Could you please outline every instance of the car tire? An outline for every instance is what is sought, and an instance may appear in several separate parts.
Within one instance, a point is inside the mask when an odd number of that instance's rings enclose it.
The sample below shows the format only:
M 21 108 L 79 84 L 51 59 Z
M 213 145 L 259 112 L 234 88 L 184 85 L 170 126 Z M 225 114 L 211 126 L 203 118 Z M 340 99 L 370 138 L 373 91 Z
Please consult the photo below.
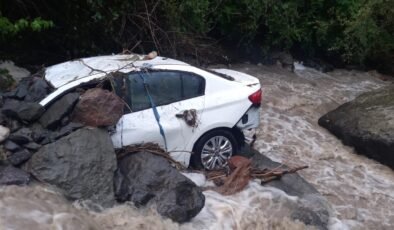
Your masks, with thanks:
M 198 140 L 194 146 L 193 151 L 191 158 L 190 164 L 192 168 L 196 169 L 200 169 L 211 170 L 224 168 L 227 164 L 227 160 L 232 156 L 238 151 L 238 144 L 235 137 L 230 130 L 219 129 L 218 130 L 214 130 L 205 134 Z M 207 161 L 211 159 L 210 163 Z

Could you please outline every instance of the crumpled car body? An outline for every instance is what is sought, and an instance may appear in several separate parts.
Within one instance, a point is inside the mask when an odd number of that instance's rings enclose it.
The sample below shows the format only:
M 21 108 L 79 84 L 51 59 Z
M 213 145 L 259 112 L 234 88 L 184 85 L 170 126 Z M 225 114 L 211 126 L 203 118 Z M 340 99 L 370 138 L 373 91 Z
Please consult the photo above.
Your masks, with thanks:
M 208 169 L 217 169 L 225 166 L 228 158 L 237 151 L 244 140 L 241 130 L 249 130 L 258 127 L 261 96 L 261 87 L 257 78 L 246 74 L 227 69 L 217 69 L 207 70 L 198 68 L 177 60 L 157 56 L 149 61 L 143 55 L 113 55 L 80 59 L 52 66 L 46 69 L 45 79 L 56 89 L 39 103 L 44 106 L 49 105 L 52 101 L 82 85 L 94 81 L 106 79 L 113 73 L 118 73 L 111 81 L 115 91 L 125 102 L 125 111 L 116 126 L 112 139 L 115 148 L 136 144 L 155 142 L 167 150 L 173 158 L 186 166 L 190 163 Z

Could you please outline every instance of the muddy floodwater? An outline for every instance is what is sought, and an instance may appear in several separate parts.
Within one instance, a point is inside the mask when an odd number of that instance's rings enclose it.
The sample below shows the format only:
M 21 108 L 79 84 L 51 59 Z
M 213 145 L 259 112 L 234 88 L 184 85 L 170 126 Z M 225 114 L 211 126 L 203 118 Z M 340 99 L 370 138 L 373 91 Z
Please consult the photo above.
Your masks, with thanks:
M 309 165 L 308 169 L 300 171 L 300 174 L 318 190 L 328 202 L 330 212 L 329 229 L 394 229 L 394 171 L 387 167 L 354 152 L 353 148 L 345 146 L 334 136 L 324 129 L 318 126 L 317 121 L 321 115 L 354 98 L 361 93 L 381 87 L 392 83 L 380 80 L 379 75 L 373 72 L 365 72 L 338 70 L 325 74 L 308 68 L 291 73 L 278 67 L 269 67 L 243 64 L 230 67 L 250 74 L 259 78 L 263 88 L 264 96 L 261 112 L 261 125 L 258 131 L 258 138 L 254 146 L 257 150 L 274 160 L 292 166 Z M 231 196 L 223 196 L 211 191 L 205 191 L 206 204 L 202 211 L 189 223 L 178 224 L 159 216 L 152 205 L 138 209 L 128 202 L 100 212 L 88 211 L 91 205 L 81 202 L 68 203 L 53 189 L 40 185 L 25 187 L 10 186 L 0 188 L 0 225 L 6 229 L 170 229 L 297 229 L 314 229 L 291 219 L 290 214 L 301 202 L 298 197 L 291 196 L 278 189 L 260 186 L 257 182 L 251 182 L 246 190 Z M 185 174 L 201 186 L 209 184 L 201 174 Z

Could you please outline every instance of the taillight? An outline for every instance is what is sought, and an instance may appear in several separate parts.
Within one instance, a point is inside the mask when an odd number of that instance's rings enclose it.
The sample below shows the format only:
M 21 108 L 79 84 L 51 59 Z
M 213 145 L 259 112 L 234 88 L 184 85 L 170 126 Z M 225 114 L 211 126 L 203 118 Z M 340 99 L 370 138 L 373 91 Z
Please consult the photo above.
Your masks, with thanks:
M 255 105 L 259 106 L 261 104 L 262 96 L 262 92 L 260 88 L 259 90 L 252 94 L 248 97 L 250 101 L 251 101 L 253 105 Z

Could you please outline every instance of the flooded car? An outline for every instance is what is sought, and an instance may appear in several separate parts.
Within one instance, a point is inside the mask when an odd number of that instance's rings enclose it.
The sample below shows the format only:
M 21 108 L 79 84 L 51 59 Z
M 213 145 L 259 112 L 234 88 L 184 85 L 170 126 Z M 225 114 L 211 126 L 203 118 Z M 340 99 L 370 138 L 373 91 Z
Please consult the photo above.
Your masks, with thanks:
M 92 57 L 75 60 L 52 66 L 46 69 L 45 79 L 55 90 L 39 103 L 43 106 L 47 106 L 62 95 L 84 85 L 90 85 L 94 82 L 103 81 L 109 81 L 108 88 L 117 94 L 125 103 L 124 113 L 117 124 L 112 135 L 112 140 L 115 148 L 136 144 L 147 143 L 156 143 L 169 152 L 172 157 L 184 165 L 211 170 L 225 167 L 229 158 L 238 151 L 245 141 L 244 130 L 252 130 L 258 127 L 260 119 L 259 109 L 262 97 L 261 87 L 258 79 L 247 74 L 227 69 L 201 69 L 180 61 L 158 56 L 151 57 L 134 55 L 119 55 Z

